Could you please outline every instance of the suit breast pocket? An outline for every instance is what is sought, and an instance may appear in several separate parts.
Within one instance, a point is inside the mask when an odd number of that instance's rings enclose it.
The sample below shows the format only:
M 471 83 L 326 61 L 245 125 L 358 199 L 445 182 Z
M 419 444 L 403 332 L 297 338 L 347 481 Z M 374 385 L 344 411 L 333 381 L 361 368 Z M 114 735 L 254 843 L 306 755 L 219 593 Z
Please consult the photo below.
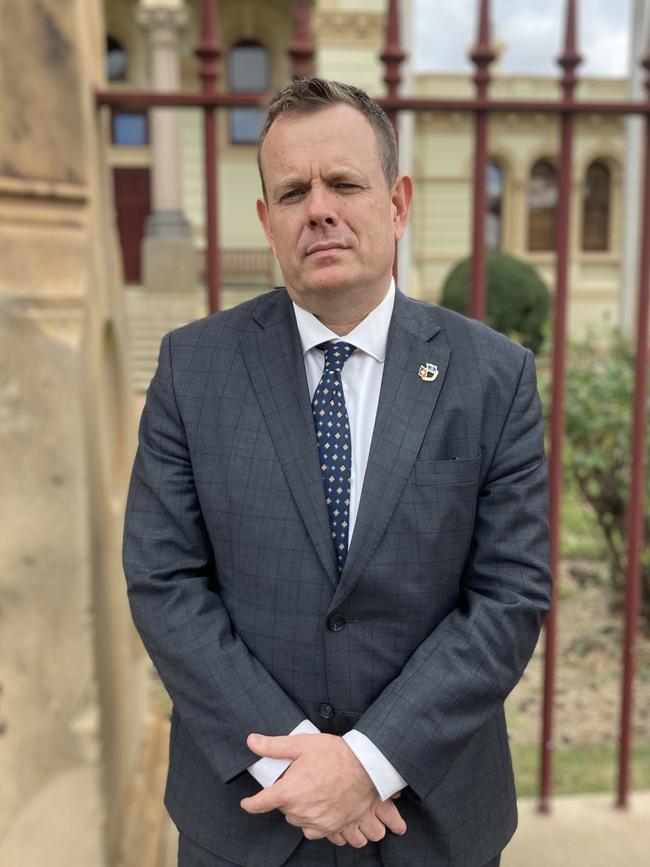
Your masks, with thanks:
M 414 481 L 416 485 L 477 485 L 481 455 L 471 458 L 463 458 L 431 461 L 421 460 L 416 461 L 414 467 Z

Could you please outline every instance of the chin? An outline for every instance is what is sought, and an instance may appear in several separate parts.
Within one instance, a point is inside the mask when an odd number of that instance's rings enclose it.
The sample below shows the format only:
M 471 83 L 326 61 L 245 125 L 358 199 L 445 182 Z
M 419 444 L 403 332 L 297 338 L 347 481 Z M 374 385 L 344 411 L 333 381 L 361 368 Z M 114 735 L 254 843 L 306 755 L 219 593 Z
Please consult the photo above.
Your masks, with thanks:
M 321 269 L 320 273 L 311 273 L 308 278 L 300 281 L 305 290 L 313 292 L 344 291 L 358 283 L 358 274 L 356 278 L 352 268 L 339 266 L 335 267 Z
M 307 297 L 317 298 L 330 297 L 347 294 L 354 288 L 354 282 L 352 282 L 347 277 L 343 278 L 310 282 L 308 285 L 304 286 L 300 294 Z

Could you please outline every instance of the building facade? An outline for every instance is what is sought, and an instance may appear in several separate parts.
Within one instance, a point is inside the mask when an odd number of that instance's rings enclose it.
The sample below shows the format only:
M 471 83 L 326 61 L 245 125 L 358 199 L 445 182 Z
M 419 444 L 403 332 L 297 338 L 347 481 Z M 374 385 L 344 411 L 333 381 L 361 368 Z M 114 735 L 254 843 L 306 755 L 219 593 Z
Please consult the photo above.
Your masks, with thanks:
M 129 317 L 139 357 L 151 357 L 154 345 L 167 325 L 205 312 L 203 297 L 205 234 L 201 111 L 191 109 L 167 110 L 168 126 L 156 126 L 155 113 L 113 110 L 109 156 L 115 184 L 116 210 L 132 313 Z M 400 284 L 412 296 L 438 301 L 447 272 L 470 251 L 473 156 L 473 116 L 465 112 L 420 112 L 400 117 L 402 165 L 415 179 L 415 197 L 411 230 L 400 246 Z M 625 126 L 623 118 L 603 114 L 579 116 L 574 156 L 571 223 L 570 332 L 577 337 L 589 326 L 618 323 L 621 265 L 621 227 Z M 522 258 L 537 267 L 551 289 L 554 281 L 555 210 L 558 190 L 559 118 L 547 114 L 496 114 L 490 120 L 487 231 L 488 246 Z M 256 165 L 257 137 L 265 114 L 259 108 L 219 111 L 219 199 L 223 307 L 264 291 L 282 280 L 253 213 L 260 186 Z M 186 91 L 198 89 L 195 47 L 199 39 L 199 2 L 189 0 L 106 0 L 107 68 L 111 88 L 158 88 L 175 82 Z M 290 79 L 287 49 L 291 36 L 292 4 L 287 0 L 265 2 L 220 0 L 219 35 L 223 49 L 218 86 L 227 91 L 247 90 L 276 91 Z M 314 0 L 311 22 L 316 74 L 357 84 L 376 97 L 385 93 L 380 55 L 385 41 L 385 0 Z M 175 285 L 145 271 L 148 224 L 156 207 L 157 176 L 172 186 L 172 206 L 181 214 L 194 250 L 194 269 L 190 278 L 173 277 Z M 403 66 L 403 93 L 415 96 L 472 97 L 474 87 L 468 76 L 415 74 L 407 61 Z M 557 79 L 500 75 L 495 63 L 492 95 L 506 99 L 557 99 Z M 625 99 L 626 80 L 585 79 L 579 86 L 578 99 Z M 137 318 L 151 325 L 150 294 L 167 290 L 164 304 L 156 304 L 160 321 L 146 342 Z M 409 3 L 403 3 L 402 40 L 408 46 L 412 25 Z M 139 380 L 143 388 L 152 370 L 149 364 Z M 168 47 L 161 66 L 160 40 Z M 173 146 L 161 147 L 161 136 Z

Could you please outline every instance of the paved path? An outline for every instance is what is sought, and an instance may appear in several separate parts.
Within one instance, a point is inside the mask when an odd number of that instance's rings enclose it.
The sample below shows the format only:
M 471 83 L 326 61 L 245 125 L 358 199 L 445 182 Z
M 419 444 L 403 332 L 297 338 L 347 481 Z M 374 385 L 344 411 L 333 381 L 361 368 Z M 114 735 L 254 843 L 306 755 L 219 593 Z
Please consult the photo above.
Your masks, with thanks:
M 537 801 L 523 800 L 519 803 L 519 829 L 502 857 L 502 867 L 650 867 L 650 791 L 632 795 L 629 811 L 614 809 L 612 795 L 566 796 L 554 799 L 552 814 L 540 815 L 537 811 Z
M 612 795 L 565 796 L 555 799 L 552 814 L 540 815 L 537 811 L 537 802 L 533 800 L 520 800 L 519 805 L 520 818 L 518 831 L 503 855 L 501 867 L 650 867 L 650 791 L 633 795 L 629 811 L 621 811 L 614 808 Z M 167 838 L 167 854 L 160 867 L 176 867 L 177 836 L 171 822 Z

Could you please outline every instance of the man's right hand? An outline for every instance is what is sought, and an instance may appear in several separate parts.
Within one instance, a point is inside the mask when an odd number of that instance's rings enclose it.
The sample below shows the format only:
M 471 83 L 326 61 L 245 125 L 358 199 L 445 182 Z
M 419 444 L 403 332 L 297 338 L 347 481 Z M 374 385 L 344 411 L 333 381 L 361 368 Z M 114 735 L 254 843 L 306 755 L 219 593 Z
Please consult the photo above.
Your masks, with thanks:
M 384 802 L 378 796 L 369 809 L 358 822 L 345 826 L 337 832 L 326 839 L 338 846 L 349 844 L 356 848 L 360 848 L 366 845 L 369 840 L 375 842 L 383 839 L 387 830 L 402 836 L 407 831 L 407 826 L 393 801 L 401 794 L 397 793 Z

